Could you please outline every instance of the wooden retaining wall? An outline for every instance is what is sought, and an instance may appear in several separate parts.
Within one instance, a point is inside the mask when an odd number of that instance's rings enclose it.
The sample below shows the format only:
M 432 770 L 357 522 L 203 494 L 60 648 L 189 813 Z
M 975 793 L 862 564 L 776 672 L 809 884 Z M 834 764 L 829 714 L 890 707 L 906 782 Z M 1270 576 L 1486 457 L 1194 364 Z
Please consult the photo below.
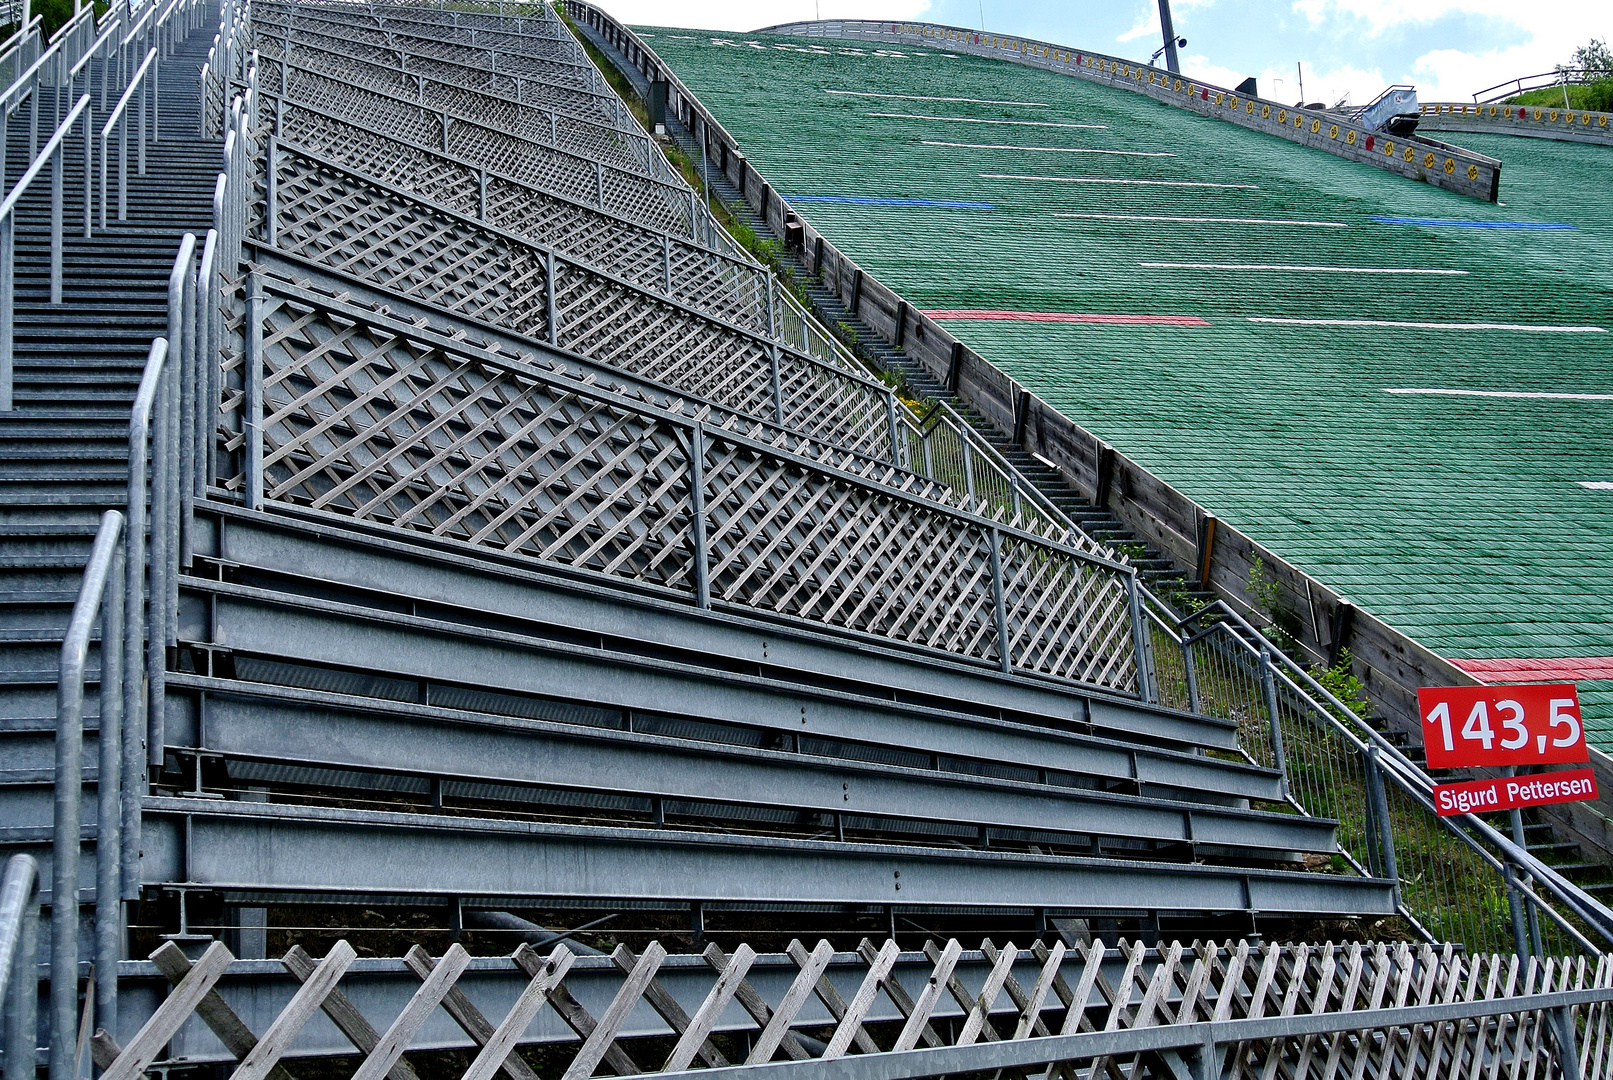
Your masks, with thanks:
M 1510 135 L 1613 146 L 1613 113 L 1548 107 L 1518 106 L 1496 103 L 1429 102 L 1423 104 L 1419 130 L 1425 130 Z

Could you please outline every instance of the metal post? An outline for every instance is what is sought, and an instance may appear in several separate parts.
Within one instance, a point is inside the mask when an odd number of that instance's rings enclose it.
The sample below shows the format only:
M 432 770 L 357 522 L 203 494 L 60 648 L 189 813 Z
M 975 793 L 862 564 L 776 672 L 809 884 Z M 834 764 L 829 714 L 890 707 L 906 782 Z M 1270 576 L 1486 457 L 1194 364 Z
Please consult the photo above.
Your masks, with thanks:
M 902 450 L 898 436 L 897 413 L 895 392 L 887 389 L 885 393 L 888 435 L 891 449 L 890 456 L 892 464 L 900 469 L 904 465 Z
M 478 220 L 485 222 L 487 218 L 487 174 L 485 168 L 478 171 Z
M 704 481 L 704 439 L 703 426 L 698 422 L 692 425 L 689 437 L 690 495 L 690 510 L 697 607 L 707 610 L 710 606 L 709 559 L 707 540 Z
M 1282 773 L 1281 783 L 1285 795 L 1289 793 L 1289 785 L 1286 767 L 1286 759 L 1279 703 L 1276 688 L 1270 645 L 1262 642 L 1260 660 L 1260 678 L 1263 695 L 1268 715 L 1275 768 Z
M 1401 892 L 1391 818 L 1389 813 L 1380 760 L 1381 751 L 1375 744 L 1368 747 L 1366 767 L 1369 793 L 1373 803 L 1373 811 L 1378 823 L 1378 836 L 1383 875 L 1391 881 L 1394 904 L 1398 909 L 1401 905 Z
M 0 926 L 10 925 L 15 920 L 18 934 L 8 950 L 12 974 L 1 1007 L 4 1011 L 4 1048 L 6 1052 L 5 1080 L 34 1080 L 36 1074 L 38 981 L 37 976 L 37 939 L 39 916 L 39 883 L 37 861 L 29 854 L 13 854 L 8 861 L 0 891 Z
M 123 669 L 125 601 L 124 550 L 121 546 L 114 550 L 102 609 L 100 708 L 98 746 L 95 937 L 96 1008 L 98 1025 L 110 1031 L 117 1031 L 117 961 L 121 958 L 122 920 L 122 749 Z
M 77 1038 L 80 913 L 79 867 L 81 842 L 80 804 L 82 792 L 83 696 L 90 636 L 99 613 L 108 569 L 118 542 L 123 515 L 112 509 L 104 514 L 61 649 L 55 741 L 50 992 L 51 1011 L 49 1072 L 51 1080 L 75 1080 L 76 1066 L 72 1050 Z
M 263 508 L 264 496 L 263 455 L 264 444 L 262 427 L 264 414 L 263 391 L 263 335 L 262 320 L 265 301 L 260 278 L 255 273 L 251 280 L 248 307 L 246 374 L 246 415 L 244 436 L 246 487 L 246 502 L 248 509 L 259 510 Z
M 15 211 L 0 219 L 0 409 L 10 411 L 13 407 L 15 326 L 14 319 L 15 293 L 14 283 L 15 271 Z
M 193 479 L 191 474 L 194 452 L 194 432 L 186 421 L 193 401 L 194 331 L 192 326 L 195 301 L 191 270 L 193 264 L 196 236 L 192 233 L 185 233 L 169 277 L 167 338 L 170 346 L 170 367 L 177 362 L 176 379 L 180 399 L 177 462 L 180 479 L 178 487 L 180 535 L 176 539 L 179 546 L 179 561 L 190 566 L 191 539 L 188 526 L 191 509 Z
M 271 247 L 277 246 L 278 218 L 278 141 L 273 135 L 268 140 L 266 160 L 266 201 L 265 218 L 266 244 Z
M 1012 674 L 1012 645 L 1006 609 L 1006 601 L 1000 549 L 1000 530 L 994 527 L 989 530 L 989 559 L 993 593 L 994 615 L 998 639 L 1000 668 L 1006 674 Z
M 1525 911 L 1530 944 L 1532 948 L 1532 956 L 1545 956 L 1539 917 L 1531 903 L 1525 902 L 1523 906 Z M 1521 810 L 1515 809 L 1509 812 L 1509 816 L 1513 841 L 1520 848 L 1527 850 L 1524 827 Z M 1532 884 L 1532 879 L 1525 873 L 1524 878 L 1525 884 Z M 1516 767 L 1511 771 L 1516 775 Z
M 1167 69 L 1173 73 L 1180 72 L 1177 50 L 1176 37 L 1170 10 L 1169 0 L 1158 0 L 1158 6 L 1164 43 Z
M 148 766 L 159 769 L 163 763 L 165 710 L 166 644 L 169 550 L 173 533 L 168 515 L 169 497 L 169 460 L 172 454 L 172 432 L 167 404 L 174 349 L 172 343 L 165 343 L 164 360 L 155 380 L 155 394 L 153 403 L 151 491 L 148 524 L 150 538 L 146 665 L 148 700 L 146 706 Z
M 1139 700 L 1151 703 L 1157 700 L 1153 679 L 1148 636 L 1137 577 L 1135 570 L 1125 576 L 1130 617 L 1132 625 Z
M 1193 655 L 1191 642 L 1184 637 L 1181 645 L 1182 649 L 1185 677 L 1189 699 L 1190 711 L 1196 714 L 1201 713 L 1201 704 L 1196 672 L 1196 665 Z
M 63 253 L 64 143 L 58 143 L 51 156 L 51 197 L 50 216 L 51 224 L 50 245 L 51 251 L 49 303 L 53 305 L 61 305 L 63 297 Z
M 553 249 L 545 251 L 546 269 L 546 313 L 549 345 L 559 347 L 559 325 L 558 320 L 556 263 Z
M 960 432 L 965 488 L 972 509 L 976 499 L 976 495 L 973 473 L 973 456 L 971 444 L 969 438 Z

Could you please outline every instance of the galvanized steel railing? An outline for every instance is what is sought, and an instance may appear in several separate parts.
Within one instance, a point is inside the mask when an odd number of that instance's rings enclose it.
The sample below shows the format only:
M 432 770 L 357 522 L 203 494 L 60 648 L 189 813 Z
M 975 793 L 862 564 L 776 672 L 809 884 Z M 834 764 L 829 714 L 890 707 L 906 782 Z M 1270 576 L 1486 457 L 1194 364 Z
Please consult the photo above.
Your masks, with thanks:
M 109 1006 L 115 1016 L 116 967 L 123 928 L 120 880 L 120 826 L 123 812 L 120 781 L 123 690 L 123 515 L 113 509 L 104 512 L 61 649 L 55 741 L 54 813 L 52 858 L 51 993 L 51 1065 L 51 1080 L 71 1080 L 78 1075 L 71 1056 L 59 1051 L 74 1045 L 79 1025 L 78 978 L 80 929 L 78 915 L 84 703 L 92 637 L 99 620 L 100 636 L 98 681 L 100 701 L 95 939 L 96 987 L 104 1015 Z
M 28 854 L 14 854 L 8 859 L 0 886 L 0 1011 L 3 1015 L 3 1025 L 0 1029 L 0 1049 L 4 1050 L 8 1078 L 13 1068 L 30 1079 L 34 1074 L 37 1040 L 38 973 L 37 946 L 41 901 L 39 874 L 36 860 Z M 27 1063 L 19 1067 L 12 1063 Z
M 1280 769 L 1286 777 L 1289 801 L 1298 812 L 1338 820 L 1338 842 L 1351 871 L 1396 879 L 1401 913 L 1426 940 L 1462 941 L 1471 950 L 1510 949 L 1526 956 L 1578 951 L 1594 955 L 1613 947 L 1613 913 L 1523 848 L 1520 823 L 1509 838 L 1478 817 L 1438 817 L 1432 797 L 1433 780 L 1400 750 L 1222 601 L 1180 617 L 1150 594 L 1146 608 L 1152 627 L 1157 696 L 1164 703 L 1238 721 L 1241 747 L 1252 762 Z

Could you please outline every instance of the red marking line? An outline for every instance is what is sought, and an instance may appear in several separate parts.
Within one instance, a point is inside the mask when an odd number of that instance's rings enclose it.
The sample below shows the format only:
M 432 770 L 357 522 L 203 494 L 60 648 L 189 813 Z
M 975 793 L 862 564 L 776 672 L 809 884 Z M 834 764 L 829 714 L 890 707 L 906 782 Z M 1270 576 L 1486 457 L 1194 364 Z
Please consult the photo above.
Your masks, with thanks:
M 1528 659 L 1460 659 L 1452 661 L 1459 667 L 1482 682 L 1507 682 L 1569 680 L 1613 680 L 1613 656 Z
M 1059 312 L 1038 312 L 988 309 L 931 309 L 922 312 L 929 317 L 938 320 L 1015 321 L 1021 322 L 1132 325 L 1154 325 L 1188 327 L 1202 327 L 1212 325 L 1207 321 L 1198 317 L 1174 315 L 1077 313 Z

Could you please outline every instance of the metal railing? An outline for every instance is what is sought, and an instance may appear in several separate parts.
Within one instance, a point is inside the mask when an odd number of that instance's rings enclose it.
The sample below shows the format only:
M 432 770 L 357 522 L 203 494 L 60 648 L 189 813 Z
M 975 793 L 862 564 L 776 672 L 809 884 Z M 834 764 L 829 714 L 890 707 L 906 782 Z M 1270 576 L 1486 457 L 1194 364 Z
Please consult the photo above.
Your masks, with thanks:
M 33 182 L 48 165 L 51 173 L 49 300 L 52 305 L 60 305 L 63 299 L 63 228 L 66 138 L 75 124 L 83 124 L 85 151 L 84 179 L 87 234 L 90 178 L 89 94 L 80 98 L 0 205 L 0 410 L 11 410 L 14 388 L 17 219 L 19 205 Z
M 39 873 L 36 860 L 28 854 L 14 854 L 8 859 L 0 886 L 0 1009 L 3 1013 L 3 1025 L 0 1029 L 0 1046 L 5 1052 L 6 1076 L 34 1077 L 37 1048 L 38 961 L 37 948 L 41 901 Z
M 100 181 L 99 224 L 104 230 L 107 226 L 109 140 L 115 127 L 118 133 L 117 221 L 127 220 L 129 138 L 127 113 L 131 100 L 137 100 L 138 125 L 137 132 L 137 172 L 141 177 L 147 174 L 147 102 L 150 97 L 153 140 L 158 123 L 157 97 L 158 81 L 156 66 L 158 49 L 151 47 L 100 130 Z M 150 80 L 145 79 L 149 70 L 152 76 Z
M 1397 747 L 1226 604 L 1220 601 L 1180 617 L 1155 596 L 1147 595 L 1146 611 L 1152 625 L 1154 674 L 1161 702 L 1238 722 L 1242 749 L 1250 761 L 1283 771 L 1289 802 L 1297 812 L 1337 820 L 1343 871 L 1394 878 L 1402 915 L 1425 940 L 1461 941 L 1474 951 L 1513 950 L 1523 955 L 1574 952 L 1597 954 L 1613 946 L 1613 913 L 1524 849 L 1520 830 L 1511 839 L 1478 816 L 1442 817 L 1435 813 L 1432 779 Z
M 123 514 L 110 509 L 103 514 L 61 649 L 56 720 L 52 869 L 50 1073 L 52 1080 L 74 1080 L 78 1073 L 71 1055 L 59 1051 L 74 1045 L 79 1025 L 78 978 L 80 933 L 78 911 L 85 683 L 90 678 L 89 653 L 98 619 L 100 631 L 98 683 L 100 697 L 96 897 L 94 949 L 97 994 L 103 1016 L 115 1013 L 116 969 L 123 928 L 120 883 L 122 734 L 124 627 Z
M 1518 77 L 1476 92 L 1471 96 L 1475 103 L 1484 104 L 1505 99 L 1531 90 L 1573 85 L 1581 85 L 1613 79 L 1613 72 L 1560 68 L 1550 72 Z

